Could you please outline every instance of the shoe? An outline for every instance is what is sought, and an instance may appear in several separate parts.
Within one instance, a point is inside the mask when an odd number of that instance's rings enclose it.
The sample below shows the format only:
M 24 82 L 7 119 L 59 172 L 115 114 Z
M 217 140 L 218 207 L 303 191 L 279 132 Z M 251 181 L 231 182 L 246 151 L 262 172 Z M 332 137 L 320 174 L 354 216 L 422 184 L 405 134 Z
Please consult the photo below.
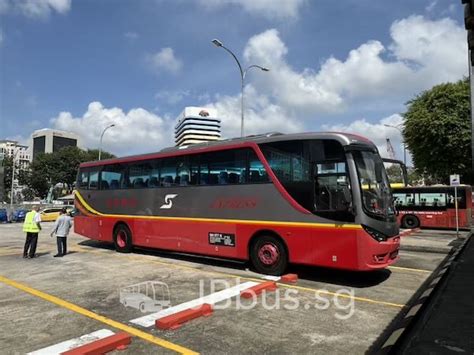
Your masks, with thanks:
M 36 258 L 36 255 L 32 255 L 34 256 L 29 255 L 28 258 L 29 259 L 31 259 Z
M 61 254 L 57 254 L 52 257 L 60 257 L 63 255 Z
M 28 258 L 28 256 L 27 255 L 23 255 L 23 258 Z

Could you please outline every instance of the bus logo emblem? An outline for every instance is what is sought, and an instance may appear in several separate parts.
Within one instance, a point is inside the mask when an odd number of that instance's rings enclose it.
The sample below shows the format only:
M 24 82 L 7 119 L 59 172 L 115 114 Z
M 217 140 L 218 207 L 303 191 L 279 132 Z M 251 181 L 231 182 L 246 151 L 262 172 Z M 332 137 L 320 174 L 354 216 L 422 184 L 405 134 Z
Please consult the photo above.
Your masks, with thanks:
M 164 204 L 159 208 L 162 209 L 171 209 L 172 205 L 173 205 L 172 200 L 173 199 L 177 196 L 179 195 L 175 194 L 167 194 L 165 197 L 165 204 Z

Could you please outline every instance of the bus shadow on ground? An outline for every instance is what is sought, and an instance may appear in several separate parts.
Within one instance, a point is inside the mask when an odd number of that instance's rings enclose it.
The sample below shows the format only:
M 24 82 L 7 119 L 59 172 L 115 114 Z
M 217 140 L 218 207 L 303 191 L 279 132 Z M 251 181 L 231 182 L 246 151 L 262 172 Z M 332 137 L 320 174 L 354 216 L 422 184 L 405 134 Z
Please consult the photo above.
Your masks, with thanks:
M 341 286 L 360 288 L 372 287 L 382 283 L 390 277 L 391 273 L 389 269 L 376 270 L 372 271 L 350 271 L 326 268 L 301 265 L 289 265 L 287 272 L 297 274 L 300 280 L 328 283 Z M 133 254 L 154 256 L 171 260 L 178 260 L 202 264 L 194 267 L 197 269 L 202 269 L 206 266 L 222 267 L 239 271 L 254 271 L 248 262 L 236 260 L 223 259 L 205 256 L 173 252 L 154 249 L 138 248 L 134 248 Z M 88 240 L 77 243 L 82 246 L 108 250 L 115 250 L 114 245 L 110 243 L 91 240 Z M 248 275 L 237 275 L 235 276 L 249 277 Z M 259 276 L 250 275 L 250 277 L 257 277 Z

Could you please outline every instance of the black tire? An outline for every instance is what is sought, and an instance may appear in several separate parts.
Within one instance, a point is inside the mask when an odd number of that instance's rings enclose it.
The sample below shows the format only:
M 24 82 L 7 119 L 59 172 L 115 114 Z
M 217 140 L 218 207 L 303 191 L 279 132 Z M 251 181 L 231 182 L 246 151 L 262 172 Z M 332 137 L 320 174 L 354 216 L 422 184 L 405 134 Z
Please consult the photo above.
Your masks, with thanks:
M 263 235 L 256 238 L 252 243 L 250 249 L 250 259 L 255 269 L 260 273 L 271 275 L 278 276 L 284 273 L 288 265 L 288 253 L 286 247 L 280 239 L 270 235 Z
M 143 302 L 139 304 L 139 310 L 143 313 L 147 312 L 146 311 L 144 303 Z
M 413 215 L 407 215 L 403 217 L 402 222 L 402 227 L 412 229 L 417 228 L 421 225 L 420 224 L 419 218 Z
M 133 248 L 132 241 L 132 234 L 130 230 L 127 226 L 123 224 L 119 224 L 114 230 L 113 239 L 115 248 L 117 252 L 125 253 L 129 253 L 131 252 Z

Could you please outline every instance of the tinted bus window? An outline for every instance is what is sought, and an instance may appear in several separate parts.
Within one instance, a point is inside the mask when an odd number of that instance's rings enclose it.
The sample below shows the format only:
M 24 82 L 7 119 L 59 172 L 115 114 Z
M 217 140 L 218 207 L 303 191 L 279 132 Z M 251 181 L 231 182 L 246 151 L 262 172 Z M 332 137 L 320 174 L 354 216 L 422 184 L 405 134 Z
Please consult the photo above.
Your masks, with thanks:
M 446 206 L 446 194 L 444 193 L 425 193 L 421 192 L 419 197 L 420 205 L 423 206 L 443 207 Z
M 405 206 L 403 207 L 409 206 L 413 206 L 418 203 L 419 199 L 417 193 L 416 196 L 412 193 L 394 193 L 393 196 L 394 197 L 396 206 L 400 207 Z
M 458 208 L 461 209 L 465 209 L 466 207 L 466 190 L 462 188 L 458 188 L 457 194 L 458 204 Z M 448 191 L 447 196 L 447 204 L 448 208 L 455 208 L 455 195 L 454 190 L 453 188 Z
M 248 175 L 248 181 L 246 182 L 252 183 L 269 182 L 269 178 L 263 165 L 256 154 L 253 150 L 249 150 L 248 159 L 249 170 Z
M 89 176 L 89 189 L 98 189 L 98 181 L 99 175 L 98 171 L 90 171 Z
M 160 185 L 160 162 L 157 160 L 149 162 L 151 163 L 150 177 L 148 183 L 148 187 L 153 188 L 159 187 Z
M 190 172 L 189 163 L 189 158 L 185 156 L 186 157 L 179 157 L 177 160 L 177 172 L 175 180 L 175 185 L 185 186 L 189 185 L 190 181 Z
M 200 185 L 222 185 L 243 183 L 246 181 L 247 169 L 247 150 L 245 149 L 221 151 L 211 153 L 203 154 L 200 160 Z
M 79 188 L 84 189 L 88 189 L 89 176 L 89 172 L 87 171 L 81 171 L 79 175 L 79 180 L 78 182 Z
M 160 175 L 161 185 L 165 187 L 175 186 L 177 165 L 176 159 L 172 158 L 165 158 L 167 159 L 163 159 L 161 166 Z
M 124 173 L 124 165 L 107 165 L 102 168 L 100 182 L 100 187 L 102 190 L 113 189 L 118 189 L 120 188 Z
M 306 148 L 308 144 L 302 141 L 292 141 L 288 142 L 279 142 L 269 143 L 262 145 L 262 150 L 270 166 L 275 174 L 281 182 L 306 181 L 310 181 L 311 177 L 311 171 L 309 159 Z
M 246 168 L 246 159 L 244 151 L 240 150 L 236 151 L 229 150 L 231 151 L 224 151 L 211 153 L 206 157 L 209 162 L 209 180 L 211 184 L 217 184 L 221 185 L 230 184 L 237 184 L 241 182 L 241 177 L 245 176 Z
M 152 169 L 150 162 L 139 162 L 141 163 L 130 164 L 129 169 L 129 180 L 131 188 L 143 188 L 147 187 L 149 182 Z

